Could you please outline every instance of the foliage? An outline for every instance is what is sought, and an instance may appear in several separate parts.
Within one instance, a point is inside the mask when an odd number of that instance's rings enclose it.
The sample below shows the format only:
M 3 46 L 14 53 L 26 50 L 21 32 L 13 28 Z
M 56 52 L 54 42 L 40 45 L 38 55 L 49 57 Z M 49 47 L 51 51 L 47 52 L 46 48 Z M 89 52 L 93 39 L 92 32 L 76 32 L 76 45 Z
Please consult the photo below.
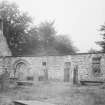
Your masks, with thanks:
M 54 21 L 52 22 L 45 22 L 40 24 L 38 28 L 38 33 L 41 46 L 44 47 L 46 52 L 48 51 L 49 52 L 57 53 L 52 55 L 57 55 L 55 54 L 60 55 L 68 55 L 72 53 L 75 53 L 76 51 L 76 49 L 73 45 L 73 44 L 69 38 L 65 35 L 57 35 L 57 33 L 54 27 Z
M 48 49 L 50 45 L 51 46 L 54 39 L 54 37 L 56 34 L 55 28 L 53 26 L 54 22 L 44 22 L 40 24 L 38 28 L 38 33 L 41 46 L 45 48 L 46 49 L 47 47 Z
M 8 44 L 10 49 L 11 49 L 13 57 L 14 56 L 18 56 L 23 54 L 24 52 L 25 54 L 24 49 L 25 48 L 28 38 L 28 32 L 29 26 L 32 22 L 32 20 L 30 16 L 28 16 L 28 14 L 24 12 L 21 11 L 18 6 L 14 3 L 13 3 L 6 1 L 2 1 L 0 4 L 0 14 L 3 20 L 3 25 L 5 28 L 3 30 L 5 38 L 6 36 L 7 42 Z
M 100 45 L 101 49 L 102 47 L 102 52 L 105 52 L 105 24 L 103 25 L 101 25 L 100 31 L 102 36 L 102 40 L 97 42 L 95 43 L 99 45 Z
M 97 53 L 98 51 L 92 48 L 87 52 L 90 53 Z
M 31 17 L 25 12 L 22 12 L 19 8 L 15 3 L 13 3 L 6 1 L 4 1 L 0 3 L 0 16 L 2 17 L 3 21 L 4 29 L 3 27 L 4 36 L 6 37 L 7 41 L 8 44 L 13 56 L 20 56 L 39 55 L 67 55 L 73 53 L 75 53 L 76 50 L 73 45 L 70 39 L 64 35 L 57 35 L 57 33 L 54 27 L 54 21 L 50 22 L 47 21 L 45 22 L 40 23 L 37 27 L 35 26 L 33 26 L 33 22 Z
M 58 50 L 61 55 L 67 55 L 75 53 L 77 51 L 76 47 L 73 46 L 73 42 L 65 35 L 59 35 L 61 36 L 56 36 L 55 43 L 54 41 L 55 45 L 54 45 L 56 49 L 57 50 Z

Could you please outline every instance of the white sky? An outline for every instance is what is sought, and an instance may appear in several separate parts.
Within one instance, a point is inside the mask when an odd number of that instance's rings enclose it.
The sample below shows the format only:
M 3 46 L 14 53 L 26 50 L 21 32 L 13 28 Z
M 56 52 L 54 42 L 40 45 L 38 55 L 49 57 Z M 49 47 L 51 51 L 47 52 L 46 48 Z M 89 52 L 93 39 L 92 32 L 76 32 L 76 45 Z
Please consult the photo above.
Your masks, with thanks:
M 97 41 L 101 39 L 100 37 L 100 33 L 98 30 L 100 29 L 100 25 L 103 25 L 105 21 L 105 0 L 8 0 L 10 1 L 14 1 L 19 5 L 21 9 L 28 12 L 29 14 L 35 18 L 35 24 L 38 24 L 43 21 L 48 20 L 55 20 L 55 26 L 57 30 L 60 34 L 67 34 L 71 38 L 74 43 L 74 44 L 80 51 L 81 52 L 85 52 L 89 50 L 90 48 L 99 49 L 101 48 L 99 46 L 95 44 L 95 41 Z

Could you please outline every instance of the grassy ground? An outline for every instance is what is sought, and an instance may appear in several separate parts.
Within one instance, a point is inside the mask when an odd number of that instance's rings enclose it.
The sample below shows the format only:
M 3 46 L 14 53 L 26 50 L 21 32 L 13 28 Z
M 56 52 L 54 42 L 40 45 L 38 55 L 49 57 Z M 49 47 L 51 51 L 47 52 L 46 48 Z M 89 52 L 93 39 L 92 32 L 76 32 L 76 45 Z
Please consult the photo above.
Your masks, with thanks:
M 2 100 L 8 101 L 9 100 L 17 100 L 15 99 L 24 100 L 35 100 L 44 101 L 52 103 L 59 105 L 105 105 L 105 89 L 102 89 L 102 86 L 72 86 L 71 84 L 67 83 L 50 82 L 45 83 L 43 82 L 39 83 L 37 83 L 33 86 L 17 87 L 9 89 L 6 91 L 0 93 L 0 102 L 2 102 Z

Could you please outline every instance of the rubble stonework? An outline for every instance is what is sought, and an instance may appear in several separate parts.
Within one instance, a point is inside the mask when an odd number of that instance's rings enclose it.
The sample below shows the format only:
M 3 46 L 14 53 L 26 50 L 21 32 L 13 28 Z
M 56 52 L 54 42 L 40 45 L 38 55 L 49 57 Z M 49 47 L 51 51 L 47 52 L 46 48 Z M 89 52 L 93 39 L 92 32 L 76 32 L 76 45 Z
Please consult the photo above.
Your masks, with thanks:
M 34 57 L 5 57 L 5 64 L 8 63 L 8 69 L 11 75 L 11 77 L 15 77 L 20 79 L 18 80 L 29 80 L 26 78 L 32 78 L 32 80 L 37 81 L 42 80 L 38 78 L 42 78 L 43 81 L 44 79 L 45 74 L 46 76 L 45 68 L 47 71 L 48 80 L 55 80 L 64 81 L 65 77 L 66 76 L 70 79 L 66 81 L 68 82 L 73 82 L 74 75 L 79 81 L 82 80 L 91 80 L 89 81 L 98 80 L 104 80 L 105 78 L 105 54 L 103 53 L 91 54 L 87 53 L 85 54 L 77 54 L 66 56 L 52 56 Z M 101 57 L 99 67 L 100 65 L 100 71 L 99 75 L 94 75 L 93 68 L 93 66 L 92 59 L 95 58 L 97 59 L 97 57 Z M 70 65 L 70 70 L 67 71 L 68 67 L 68 65 L 66 70 L 65 63 L 71 64 Z M 3 58 L 1 56 L 0 61 L 0 65 L 2 65 Z M 74 68 L 77 67 L 76 71 L 77 70 L 78 70 L 75 74 L 74 72 Z M 46 66 L 44 64 L 45 62 Z M 7 62 L 10 61 L 9 63 Z M 66 71 L 67 73 L 65 73 Z M 66 75 L 64 74 L 68 74 Z

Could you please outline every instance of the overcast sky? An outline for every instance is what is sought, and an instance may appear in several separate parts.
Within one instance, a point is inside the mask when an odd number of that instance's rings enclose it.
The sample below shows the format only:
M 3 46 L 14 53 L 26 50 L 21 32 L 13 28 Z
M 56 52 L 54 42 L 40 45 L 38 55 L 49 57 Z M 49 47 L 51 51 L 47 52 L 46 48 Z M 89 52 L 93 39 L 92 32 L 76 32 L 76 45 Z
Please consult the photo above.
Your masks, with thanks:
M 55 20 L 55 26 L 59 34 L 66 34 L 71 38 L 74 43 L 74 44 L 80 51 L 81 52 L 85 52 L 89 50 L 90 48 L 99 49 L 101 48 L 99 46 L 95 44 L 95 41 L 97 41 L 101 39 L 100 37 L 100 33 L 98 30 L 100 29 L 100 25 L 103 25 L 105 21 L 105 0 L 8 0 L 10 1 L 14 1 L 18 4 L 21 9 L 28 12 L 31 16 L 35 18 L 35 24 L 38 24 L 43 21 L 48 20 Z

